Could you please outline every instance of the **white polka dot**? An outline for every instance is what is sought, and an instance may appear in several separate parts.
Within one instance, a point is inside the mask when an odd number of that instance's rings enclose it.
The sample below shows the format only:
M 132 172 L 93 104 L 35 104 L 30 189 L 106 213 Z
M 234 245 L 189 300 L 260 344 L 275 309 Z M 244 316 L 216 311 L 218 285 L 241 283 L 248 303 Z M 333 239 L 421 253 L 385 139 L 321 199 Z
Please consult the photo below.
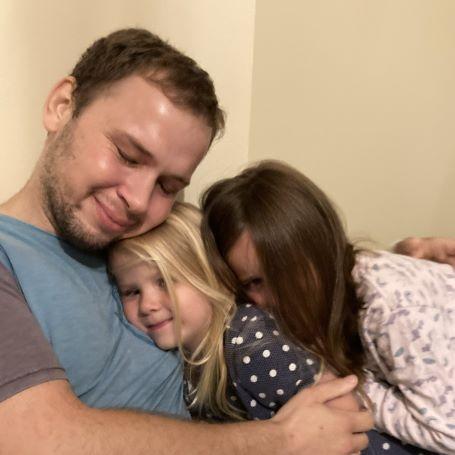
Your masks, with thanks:
M 255 316 L 251 318 L 251 322 L 252 320 L 253 322 L 257 320 L 257 316 Z
M 233 383 L 234 388 L 237 388 L 237 384 L 238 383 L 234 382 Z
M 273 411 L 272 412 L 271 410 L 270 415 L 272 418 L 275 414 L 275 412 Z
M 251 360 L 249 356 L 244 356 L 242 360 L 244 364 L 249 364 Z
M 296 386 L 300 385 L 302 381 L 301 379 L 300 379 L 296 381 Z
M 313 360 L 309 358 L 309 359 L 306 360 L 306 363 L 309 365 L 313 365 L 314 363 L 314 361 Z
M 250 405 L 251 407 L 255 407 L 257 403 L 256 400 L 255 401 L 254 399 L 250 401 Z
M 291 371 L 295 371 L 297 367 L 295 363 L 291 363 L 290 365 L 289 363 L 289 370 Z
M 233 395 L 229 397 L 231 398 L 230 399 L 233 401 L 237 401 L 237 397 Z
M 285 345 L 282 346 L 282 350 L 285 352 L 287 352 L 291 349 L 290 348 L 289 346 L 285 344 Z
M 278 336 L 279 334 L 280 333 L 276 330 L 273 330 L 272 334 L 273 332 L 273 335 Z
M 251 307 L 251 304 L 249 303 L 245 305 L 247 309 L 248 308 Z
M 283 389 L 280 389 L 276 390 L 277 395 L 281 395 L 280 396 L 284 394 L 284 393 Z
M 250 378 L 250 382 L 254 383 L 257 382 L 257 378 L 258 379 L 256 375 L 252 375 Z
M 388 443 L 384 443 L 382 446 L 383 449 L 385 450 L 389 450 L 390 448 L 390 444 Z
M 231 342 L 232 344 L 236 344 L 237 342 L 237 337 L 233 337 L 235 338 L 232 338 Z
M 239 336 L 238 338 L 237 336 L 236 344 L 238 344 L 238 345 L 243 343 L 244 339 L 243 341 L 243 337 Z
M 247 320 L 247 316 L 243 316 L 245 317 L 242 317 L 241 321 L 242 319 L 242 322 L 245 322 Z
M 264 358 L 268 358 L 270 355 L 270 351 L 268 350 L 264 350 L 262 354 Z
M 272 377 L 276 377 L 277 373 L 278 372 L 274 369 L 273 369 L 269 371 L 269 376 Z
M 266 398 L 266 394 L 262 392 L 258 394 L 259 397 L 263 399 Z
M 261 339 L 263 337 L 263 333 L 259 331 L 255 333 L 255 335 L 256 339 Z
M 269 405 L 269 407 L 275 407 L 276 405 L 276 403 L 274 402 L 270 402 Z

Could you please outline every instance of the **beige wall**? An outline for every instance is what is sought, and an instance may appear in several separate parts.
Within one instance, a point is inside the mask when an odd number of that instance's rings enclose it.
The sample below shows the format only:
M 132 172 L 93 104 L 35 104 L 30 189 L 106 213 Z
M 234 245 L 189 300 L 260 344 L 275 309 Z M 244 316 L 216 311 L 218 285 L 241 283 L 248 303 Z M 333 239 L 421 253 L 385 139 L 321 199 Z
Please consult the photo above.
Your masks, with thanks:
M 202 188 L 223 175 L 230 175 L 248 161 L 270 157 L 286 160 L 308 174 L 330 194 L 344 213 L 352 234 L 367 236 L 386 244 L 407 234 L 454 234 L 455 214 L 451 204 L 455 188 L 455 135 L 451 129 L 455 116 L 455 27 L 455 3 L 451 0 L 283 0 L 229 0 L 80 0 L 74 3 L 51 0 L 0 0 L 0 53 L 5 56 L 0 63 L 0 119 L 2 130 L 0 200 L 7 198 L 24 183 L 32 168 L 42 144 L 41 111 L 45 96 L 54 82 L 69 71 L 82 51 L 93 39 L 119 27 L 139 25 L 154 30 L 197 59 L 213 76 L 222 103 L 228 114 L 227 134 L 214 147 L 194 177 L 185 199 L 195 202 Z
M 257 2 L 250 149 L 249 159 L 274 158 L 286 160 L 306 173 L 330 194 L 344 214 L 352 234 L 367 236 L 387 244 L 408 234 L 438 234 L 455 235 L 455 211 L 452 204 L 455 193 L 455 14 L 455 3 L 451 0 L 426 1 L 416 0 L 288 0 L 284 1 L 262 0 Z
M 96 38 L 117 28 L 129 26 L 142 26 L 156 32 L 193 57 L 212 75 L 222 104 L 229 116 L 229 125 L 223 141 L 216 144 L 194 177 L 194 183 L 186 193 L 186 198 L 195 202 L 202 187 L 225 172 L 231 172 L 247 160 L 251 90 L 253 39 L 254 35 L 254 0 L 231 0 L 227 2 L 203 0 L 80 0 L 73 2 L 54 0 L 0 0 L 0 53 L 5 56 L 0 63 L 0 122 L 2 129 L 0 201 L 6 199 L 24 184 L 41 149 L 44 135 L 41 125 L 41 109 L 48 91 L 55 82 L 69 72 L 83 50 Z

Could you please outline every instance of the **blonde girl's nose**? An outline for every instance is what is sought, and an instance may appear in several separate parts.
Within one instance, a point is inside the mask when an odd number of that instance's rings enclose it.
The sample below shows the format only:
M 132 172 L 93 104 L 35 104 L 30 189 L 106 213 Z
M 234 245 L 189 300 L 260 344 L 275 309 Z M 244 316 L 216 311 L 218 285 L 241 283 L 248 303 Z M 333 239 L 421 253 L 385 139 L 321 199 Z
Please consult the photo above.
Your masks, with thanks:
M 142 314 L 147 314 L 152 311 L 156 311 L 160 309 L 162 306 L 162 304 L 159 297 L 154 293 L 143 293 L 141 296 L 139 303 L 139 309 Z

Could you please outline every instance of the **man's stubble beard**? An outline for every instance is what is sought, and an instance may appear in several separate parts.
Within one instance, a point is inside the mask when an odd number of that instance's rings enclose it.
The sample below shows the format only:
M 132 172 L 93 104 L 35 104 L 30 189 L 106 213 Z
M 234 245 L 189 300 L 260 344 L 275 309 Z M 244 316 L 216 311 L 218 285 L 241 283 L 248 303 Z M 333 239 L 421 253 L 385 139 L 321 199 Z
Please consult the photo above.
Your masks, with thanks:
M 112 240 L 91 234 L 76 215 L 76 207 L 68 201 L 71 190 L 66 184 L 64 174 L 64 168 L 72 165 L 71 161 L 76 159 L 73 149 L 73 121 L 70 121 L 56 138 L 49 145 L 46 150 L 40 179 L 42 196 L 42 203 L 45 214 L 58 236 L 74 246 L 82 250 L 92 251 L 101 250 L 107 247 Z

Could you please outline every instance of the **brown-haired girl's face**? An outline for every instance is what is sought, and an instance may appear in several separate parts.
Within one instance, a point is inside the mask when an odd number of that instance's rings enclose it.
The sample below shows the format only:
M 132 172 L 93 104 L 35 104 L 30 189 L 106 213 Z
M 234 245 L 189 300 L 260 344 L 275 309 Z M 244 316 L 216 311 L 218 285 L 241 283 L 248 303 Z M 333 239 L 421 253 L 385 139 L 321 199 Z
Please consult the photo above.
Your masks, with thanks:
M 258 257 L 255 245 L 249 231 L 244 230 L 227 254 L 227 260 L 228 264 L 235 274 L 244 290 L 251 302 L 262 308 L 270 308 L 273 304 L 273 297 L 262 269 L 262 266 Z

